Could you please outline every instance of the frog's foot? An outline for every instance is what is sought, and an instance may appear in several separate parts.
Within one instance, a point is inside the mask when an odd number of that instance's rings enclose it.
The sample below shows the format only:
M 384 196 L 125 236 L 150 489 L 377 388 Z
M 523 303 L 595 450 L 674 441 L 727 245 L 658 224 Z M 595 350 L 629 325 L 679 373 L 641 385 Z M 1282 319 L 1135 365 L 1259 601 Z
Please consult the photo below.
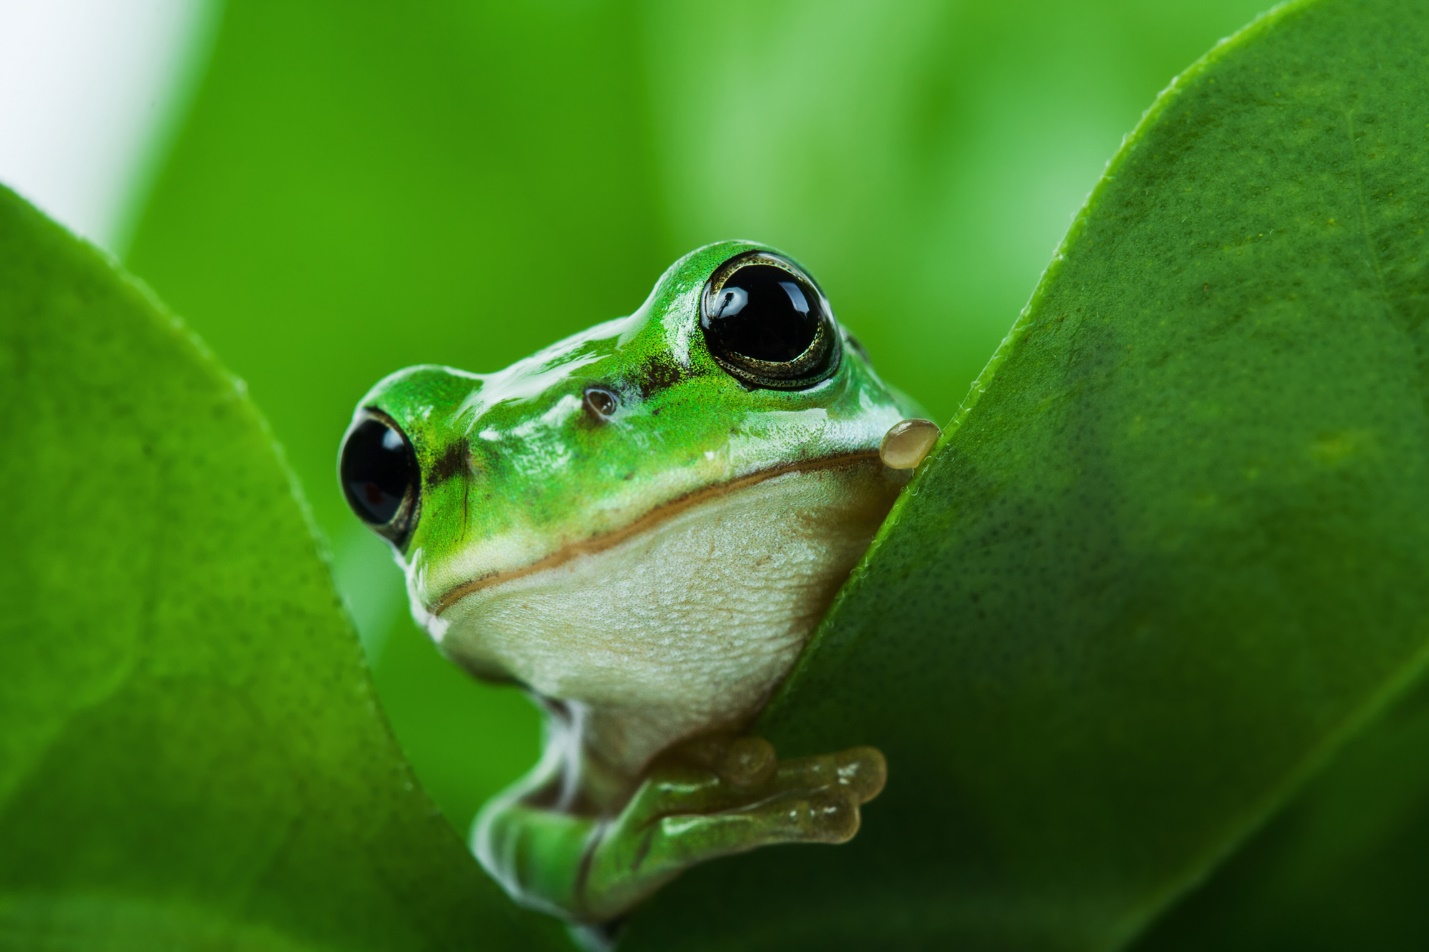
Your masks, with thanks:
M 606 919 L 622 913 L 686 869 L 712 859 L 779 843 L 843 843 L 855 836 L 860 824 L 859 807 L 882 791 L 887 769 L 881 752 L 866 746 L 829 754 L 778 762 L 769 743 L 754 737 L 726 741 L 704 741 L 684 749 L 652 769 L 648 778 L 619 816 L 598 828 L 590 843 L 579 892 L 588 919 Z

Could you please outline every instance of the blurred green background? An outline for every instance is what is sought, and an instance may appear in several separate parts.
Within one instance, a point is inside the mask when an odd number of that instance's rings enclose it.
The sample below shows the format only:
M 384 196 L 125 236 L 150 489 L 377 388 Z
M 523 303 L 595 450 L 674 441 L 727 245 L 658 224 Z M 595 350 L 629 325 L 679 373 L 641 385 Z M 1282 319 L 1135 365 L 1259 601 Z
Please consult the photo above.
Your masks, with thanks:
M 667 263 L 694 246 L 723 237 L 757 237 L 795 254 L 822 282 L 840 318 L 858 333 L 881 371 L 946 420 L 1022 306 L 1065 229 L 1124 135 L 1173 75 L 1261 10 L 1265 0 L 1012 0 L 1008 2 L 564 2 L 391 4 L 256 0 L 226 6 L 170 148 L 161 151 L 122 257 L 244 378 L 295 468 L 363 638 L 390 721 L 421 777 L 448 817 L 462 830 L 482 800 L 535 763 L 539 738 L 535 711 L 518 693 L 473 684 L 441 660 L 411 620 L 387 546 L 349 516 L 335 484 L 334 455 L 356 399 L 383 374 L 418 361 L 492 371 L 552 340 L 637 306 Z

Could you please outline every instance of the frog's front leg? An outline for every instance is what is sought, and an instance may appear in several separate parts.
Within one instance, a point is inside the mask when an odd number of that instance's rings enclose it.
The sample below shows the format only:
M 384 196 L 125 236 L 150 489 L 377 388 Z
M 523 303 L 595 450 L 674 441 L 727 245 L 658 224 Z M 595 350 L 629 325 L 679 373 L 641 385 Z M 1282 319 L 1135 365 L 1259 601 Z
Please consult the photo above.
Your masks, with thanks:
M 844 843 L 859 830 L 859 806 L 880 793 L 886 774 L 884 759 L 876 749 L 865 747 L 778 763 L 769 744 L 753 737 L 728 741 L 702 741 L 656 763 L 628 803 L 614 817 L 582 816 L 553 810 L 549 805 L 554 777 L 548 764 L 482 813 L 477 825 L 476 850 L 483 863 L 518 900 L 586 922 L 600 922 L 618 917 L 685 870 L 699 863 L 773 844 L 803 842 Z

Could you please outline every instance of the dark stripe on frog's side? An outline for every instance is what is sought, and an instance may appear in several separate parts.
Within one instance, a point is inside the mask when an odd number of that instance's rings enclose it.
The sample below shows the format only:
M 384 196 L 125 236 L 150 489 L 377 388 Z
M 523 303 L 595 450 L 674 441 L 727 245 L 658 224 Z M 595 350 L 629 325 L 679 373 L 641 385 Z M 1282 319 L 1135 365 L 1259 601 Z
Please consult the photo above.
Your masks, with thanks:
M 433 462 L 428 475 L 428 484 L 434 488 L 457 476 L 467 472 L 470 468 L 469 448 L 464 440 L 449 445 Z
M 434 490 L 450 480 L 469 472 L 472 467 L 472 459 L 469 444 L 464 440 L 450 444 L 433 462 L 426 476 L 426 489 Z M 465 480 L 462 489 L 461 512 L 461 527 L 464 535 L 467 530 L 470 517 L 470 498 L 472 487 L 472 480 Z
M 640 396 L 645 399 L 697 374 L 697 372 L 683 368 L 668 354 L 655 354 L 646 358 L 631 381 L 638 389 Z

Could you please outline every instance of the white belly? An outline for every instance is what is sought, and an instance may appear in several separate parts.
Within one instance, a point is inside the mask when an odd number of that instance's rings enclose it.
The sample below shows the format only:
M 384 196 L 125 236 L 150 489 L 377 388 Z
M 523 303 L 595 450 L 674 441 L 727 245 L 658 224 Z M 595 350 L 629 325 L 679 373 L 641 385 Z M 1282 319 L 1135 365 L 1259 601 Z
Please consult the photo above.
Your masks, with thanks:
M 580 706 L 586 745 L 608 764 L 633 776 L 659 751 L 687 737 L 713 730 L 736 729 L 752 719 L 791 666 L 837 590 L 868 545 L 903 481 L 877 463 L 864 460 L 841 467 L 789 472 L 725 493 L 684 509 L 610 546 L 474 590 L 442 612 L 440 644 L 449 657 L 475 671 L 508 673 L 542 694 Z

